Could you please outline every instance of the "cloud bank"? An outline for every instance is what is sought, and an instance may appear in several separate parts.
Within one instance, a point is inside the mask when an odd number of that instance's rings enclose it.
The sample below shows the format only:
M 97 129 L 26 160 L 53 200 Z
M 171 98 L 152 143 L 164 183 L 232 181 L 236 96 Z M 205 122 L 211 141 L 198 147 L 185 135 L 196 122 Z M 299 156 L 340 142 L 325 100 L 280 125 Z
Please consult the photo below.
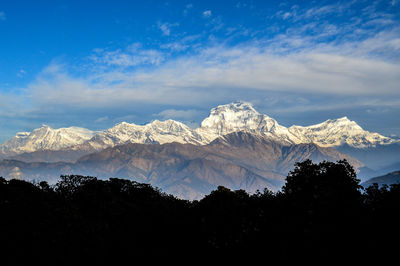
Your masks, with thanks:
M 395 60 L 387 60 L 384 55 L 376 56 L 376 51 L 383 50 L 391 54 L 399 53 L 399 40 L 392 31 L 380 33 L 361 42 L 348 42 L 337 45 L 331 44 L 315 45 L 310 49 L 309 40 L 278 36 L 274 41 L 252 42 L 235 46 L 218 45 L 202 48 L 192 55 L 171 56 L 171 51 L 160 49 L 129 48 L 124 51 L 120 50 L 98 52 L 91 58 L 96 69 L 82 77 L 76 77 L 68 72 L 68 67 L 52 62 L 29 86 L 32 101 L 40 105 L 84 105 L 89 107 L 116 106 L 131 102 L 146 102 L 152 104 L 169 104 L 180 105 L 199 104 L 209 101 L 211 94 L 214 101 L 225 101 L 232 97 L 239 98 L 252 93 L 269 92 L 302 93 L 328 95 L 369 96 L 390 95 L 394 97 L 400 97 L 400 64 Z

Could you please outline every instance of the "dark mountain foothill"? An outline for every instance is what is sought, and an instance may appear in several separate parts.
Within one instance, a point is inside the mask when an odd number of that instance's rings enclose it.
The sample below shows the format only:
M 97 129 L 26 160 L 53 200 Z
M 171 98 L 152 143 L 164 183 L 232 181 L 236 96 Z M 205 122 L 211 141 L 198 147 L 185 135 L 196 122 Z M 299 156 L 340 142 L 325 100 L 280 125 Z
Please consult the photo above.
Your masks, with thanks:
M 372 178 L 361 184 L 365 187 L 366 187 L 376 184 L 380 186 L 387 185 L 389 186 L 393 184 L 399 184 L 400 182 L 400 171 L 395 171 L 384 175 Z

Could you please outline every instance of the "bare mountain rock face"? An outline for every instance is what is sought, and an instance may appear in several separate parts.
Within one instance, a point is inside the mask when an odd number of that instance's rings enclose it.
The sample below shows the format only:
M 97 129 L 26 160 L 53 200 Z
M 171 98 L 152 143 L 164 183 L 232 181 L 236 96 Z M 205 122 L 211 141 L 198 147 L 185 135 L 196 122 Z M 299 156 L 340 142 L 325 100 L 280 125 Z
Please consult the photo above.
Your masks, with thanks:
M 26 163 L 15 161 L 3 161 L 0 165 L 0 175 L 6 176 L 13 171 L 13 167 L 17 167 L 25 179 L 38 178 L 41 174 L 43 179 L 54 178 L 61 174 L 79 174 L 96 176 L 100 178 L 118 177 L 131 179 L 141 182 L 149 183 L 160 188 L 164 191 L 185 199 L 198 199 L 217 187 L 221 185 L 234 189 L 243 189 L 251 193 L 266 188 L 273 190 L 277 190 L 281 187 L 288 172 L 296 162 L 308 159 L 319 161 L 325 160 L 334 161 L 346 159 L 356 168 L 363 165 L 356 160 L 331 148 L 323 148 L 313 144 L 287 145 L 271 140 L 266 137 L 246 132 L 235 132 L 217 139 L 209 144 L 200 146 L 191 144 L 174 143 L 156 144 L 144 144 L 132 143 L 105 149 L 101 151 L 83 156 L 74 163 Z

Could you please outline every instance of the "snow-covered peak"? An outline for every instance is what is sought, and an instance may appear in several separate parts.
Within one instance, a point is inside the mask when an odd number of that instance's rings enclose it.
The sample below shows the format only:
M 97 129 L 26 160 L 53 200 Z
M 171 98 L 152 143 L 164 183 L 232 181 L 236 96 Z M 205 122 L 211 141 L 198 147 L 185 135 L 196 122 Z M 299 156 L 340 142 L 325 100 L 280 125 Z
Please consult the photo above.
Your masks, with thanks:
M 144 125 L 137 125 L 133 123 L 122 122 L 109 129 L 97 134 L 91 139 L 83 144 L 96 150 L 100 150 L 105 148 L 128 143 L 140 143 L 144 144 L 151 143 L 159 143 L 161 144 L 174 142 L 185 143 L 189 143 L 197 145 L 202 145 L 208 143 L 202 137 L 183 123 L 172 120 L 161 121 L 156 120 Z
M 354 126 L 358 126 L 358 124 L 354 121 L 350 120 L 347 116 L 343 116 L 345 117 L 334 119 L 329 119 L 321 123 L 315 125 L 311 125 L 314 127 L 318 127 L 322 125 L 326 125 L 341 126 L 345 126 L 349 125 Z
M 208 117 L 202 121 L 201 126 L 203 128 L 219 128 L 223 131 L 225 129 L 220 127 L 224 125 L 233 126 L 238 126 L 242 127 L 245 126 L 246 122 L 258 117 L 260 115 L 253 107 L 250 103 L 244 102 L 235 102 L 230 104 L 222 105 L 218 106 L 212 109 L 211 109 L 209 117 Z
M 211 109 L 210 113 L 214 113 L 233 112 L 239 114 L 241 113 L 254 114 L 256 115 L 260 113 L 254 109 L 253 105 L 249 102 L 243 101 L 236 101 L 231 103 L 217 106 L 217 107 Z
M 133 123 L 121 122 L 110 128 L 104 131 L 105 132 L 115 133 L 119 134 L 120 133 L 124 134 L 124 132 L 129 132 L 136 129 L 140 127 L 140 126 Z
M 295 125 L 290 127 L 289 129 L 297 129 L 301 130 L 306 129 L 319 132 L 322 131 L 328 131 L 331 133 L 335 133 L 342 131 L 354 132 L 355 131 L 365 131 L 354 121 L 352 121 L 346 117 L 341 117 L 343 118 L 333 119 L 329 119 L 321 123 L 305 127 L 303 126 L 297 126 Z
M 39 128 L 35 129 L 31 132 L 20 132 L 14 137 L 0 146 L 0 152 L 7 154 L 16 154 L 41 150 L 58 150 L 74 146 L 90 139 L 96 132 L 83 128 L 77 127 L 73 127 L 54 129 L 47 125 L 43 125 Z
M 166 132 L 177 133 L 186 131 L 191 129 L 189 127 L 182 123 L 174 120 L 169 119 L 169 120 L 162 121 L 158 120 L 154 120 L 154 121 L 146 125 L 146 127 L 150 128 L 159 132 Z
M 398 141 L 381 135 L 377 133 L 370 132 L 365 130 L 354 121 L 345 116 L 337 119 L 330 119 L 318 124 L 309 126 L 292 126 L 289 128 L 279 125 L 277 121 L 267 115 L 258 113 L 251 104 L 246 102 L 235 102 L 227 105 L 221 105 L 211 110 L 209 117 L 203 120 L 200 128 L 196 131 L 207 139 L 212 140 L 220 136 L 239 131 L 246 131 L 288 144 L 315 143 L 324 147 L 335 147 L 347 144 L 347 145 L 358 148 L 372 147 L 378 145 L 390 144 Z
M 275 127 L 279 126 L 276 120 L 266 115 L 258 113 L 250 103 L 246 102 L 236 102 L 219 106 L 210 110 L 210 115 L 201 122 L 201 129 L 204 131 L 209 131 L 218 135 L 222 135 L 237 131 L 256 131 L 260 132 L 265 131 L 269 131 Z
M 373 133 L 365 130 L 354 121 L 352 121 L 346 117 L 335 119 L 330 119 L 324 122 L 306 127 L 300 126 L 291 126 L 288 131 L 299 137 L 302 143 L 313 142 L 321 146 L 330 147 L 340 146 L 346 144 L 353 147 L 360 148 L 370 147 L 372 146 L 388 144 L 396 142 L 392 139 L 381 135 L 377 133 Z
M 275 140 L 287 143 L 294 143 L 299 140 L 290 133 L 286 127 L 282 126 L 274 119 L 264 114 L 257 112 L 251 104 L 247 102 L 235 102 L 227 105 L 221 105 L 211 110 L 209 117 L 208 117 L 202 121 L 200 129 L 195 130 L 200 134 L 211 141 L 216 138 L 234 132 L 244 131 L 268 137 Z

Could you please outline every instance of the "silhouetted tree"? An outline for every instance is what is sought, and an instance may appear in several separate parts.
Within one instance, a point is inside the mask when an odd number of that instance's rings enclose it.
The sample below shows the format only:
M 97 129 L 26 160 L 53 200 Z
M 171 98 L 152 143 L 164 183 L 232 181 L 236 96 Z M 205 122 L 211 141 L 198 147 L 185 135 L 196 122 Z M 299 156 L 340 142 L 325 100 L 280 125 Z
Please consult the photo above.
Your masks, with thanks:
M 386 256 L 390 257 L 398 252 L 398 245 L 392 244 L 397 242 L 400 237 L 400 184 L 393 184 L 389 186 L 385 185 L 380 186 L 375 183 L 365 189 L 364 198 L 364 206 L 368 212 L 362 225 L 367 233 L 367 237 L 365 237 L 363 245 L 370 250 L 372 250 L 378 254 L 386 254 Z
M 95 177 L 78 175 L 61 175 L 60 177 L 60 181 L 58 182 L 57 183 L 55 187 L 55 191 L 62 195 L 66 197 L 68 197 L 74 194 L 77 190 L 78 189 L 84 185 L 90 182 L 97 180 Z
M 325 161 L 315 164 L 310 160 L 295 164 L 295 169 L 290 172 L 282 189 L 286 204 L 284 208 L 291 213 L 285 215 L 296 222 L 287 224 L 288 232 L 284 232 L 287 238 L 292 238 L 292 243 L 300 247 L 298 250 L 298 256 L 307 256 L 312 253 L 315 253 L 325 257 L 328 253 L 336 252 L 343 255 L 348 253 L 357 242 L 357 238 L 362 234 L 358 227 L 359 219 L 361 215 L 361 188 L 355 172 L 351 165 L 345 160 L 339 161 L 335 163 Z
M 298 163 L 297 162 L 294 170 L 290 172 L 286 179 L 286 182 L 282 189 L 286 195 L 297 198 L 297 201 L 317 202 L 322 203 L 328 201 L 335 201 L 335 203 L 342 203 L 354 200 L 360 199 L 360 180 L 356 178 L 356 174 L 352 166 L 345 160 L 341 160 L 336 163 L 324 161 L 318 164 L 314 164 L 311 160 L 306 160 L 302 162 Z
M 308 160 L 297 164 L 288 176 L 282 191 L 272 192 L 267 189 L 249 195 L 245 190 L 232 190 L 221 186 L 199 201 L 189 202 L 164 193 L 157 188 L 130 180 L 114 178 L 103 180 L 88 176 L 71 175 L 61 177 L 58 183 L 51 185 L 44 181 L 36 184 L 20 180 L 7 180 L 0 177 L 0 237 L 5 245 L 0 250 L 0 263 L 16 265 L 37 262 L 44 264 L 68 265 L 85 262 L 89 264 L 116 264 L 116 259 L 133 263 L 143 260 L 149 261 L 155 258 L 180 258 L 185 255 L 196 259 L 216 256 L 227 258 L 258 259 L 262 262 L 278 259 L 282 262 L 321 259 L 325 262 L 334 258 L 344 259 L 353 258 L 360 260 L 370 254 L 397 254 L 397 245 L 392 245 L 400 236 L 400 185 L 384 186 L 373 185 L 362 192 L 354 171 L 347 161 L 314 163 Z

